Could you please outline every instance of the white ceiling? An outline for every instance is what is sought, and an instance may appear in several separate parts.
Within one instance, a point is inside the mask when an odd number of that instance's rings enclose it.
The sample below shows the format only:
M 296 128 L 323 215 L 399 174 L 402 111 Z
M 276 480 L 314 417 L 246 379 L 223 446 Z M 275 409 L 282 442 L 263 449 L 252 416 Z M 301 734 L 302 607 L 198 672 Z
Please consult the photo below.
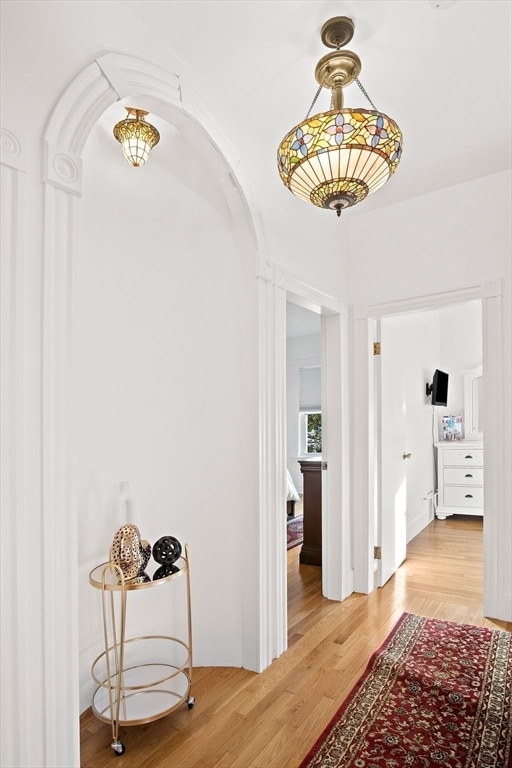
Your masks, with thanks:
M 286 332 L 288 338 L 297 337 L 320 334 L 321 330 L 321 318 L 319 314 L 291 302 L 287 302 L 286 311 L 287 311 L 286 318 Z
M 285 191 L 277 175 L 275 158 L 278 143 L 293 126 L 305 117 L 318 86 L 313 74 L 317 60 L 328 51 L 320 40 L 321 25 L 332 16 L 347 15 L 355 21 L 355 34 L 348 47 L 359 55 L 363 64 L 360 79 L 377 107 L 397 121 L 404 134 L 404 153 L 399 169 L 385 188 L 359 206 L 361 210 L 392 203 L 511 168 L 511 2 L 507 0 L 346 0 L 285 0 L 224 0 L 157 2 L 150 0 L 132 0 L 117 2 L 118 12 L 132 19 L 137 33 L 130 43 L 133 51 L 171 68 L 175 59 L 183 63 L 244 164 L 248 166 L 256 196 L 259 190 L 296 206 L 308 206 Z M 355 83 L 345 90 L 345 106 L 370 107 Z M 328 109 L 330 94 L 324 89 L 314 111 Z
M 328 50 L 321 42 L 319 29 L 332 16 L 347 15 L 355 21 L 355 34 L 349 46 L 363 61 L 360 79 L 376 106 L 395 120 L 404 132 L 404 150 L 399 169 L 383 189 L 342 216 L 350 216 L 511 168 L 512 76 L 511 48 L 512 2 L 506 0 L 209 0 L 2 0 L 3 47 L 10 51 L 18 47 L 17 77 L 25 79 L 28 98 L 40 66 L 45 88 L 54 90 L 54 100 L 83 68 L 108 51 L 123 52 L 147 60 L 179 74 L 185 87 L 192 88 L 203 112 L 210 115 L 231 148 L 235 169 L 251 187 L 244 188 L 255 215 L 283 239 L 299 216 L 309 222 L 334 216 L 293 197 L 283 186 L 277 173 L 276 150 L 283 136 L 306 115 L 318 87 L 313 73 L 317 62 Z M 345 106 L 370 106 L 354 83 L 345 91 Z M 119 105 L 105 112 L 105 126 L 111 138 L 112 121 L 125 116 Z M 163 157 L 166 149 L 164 122 L 154 115 L 150 117 L 164 135 L 153 155 Z M 314 111 L 328 110 L 330 93 L 323 90 Z M 9 89 L 9 73 L 3 75 Z

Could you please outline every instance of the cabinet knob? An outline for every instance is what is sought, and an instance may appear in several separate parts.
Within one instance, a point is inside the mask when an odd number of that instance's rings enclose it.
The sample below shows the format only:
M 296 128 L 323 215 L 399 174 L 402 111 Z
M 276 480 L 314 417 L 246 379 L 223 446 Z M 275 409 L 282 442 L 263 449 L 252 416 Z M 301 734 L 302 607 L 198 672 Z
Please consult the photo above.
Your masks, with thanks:
M 474 457 L 471 455 L 467 455 L 463 458 L 467 459 L 471 459 Z
M 403 458 L 404 460 L 413 458 L 412 457 L 412 453 L 405 453 L 404 451 L 403 456 Z
M 472 474 L 468 473 L 466 475 L 465 473 L 465 478 L 472 478 L 473 476 Z
M 473 498 L 473 495 L 471 494 L 467 494 L 466 493 L 465 498 Z

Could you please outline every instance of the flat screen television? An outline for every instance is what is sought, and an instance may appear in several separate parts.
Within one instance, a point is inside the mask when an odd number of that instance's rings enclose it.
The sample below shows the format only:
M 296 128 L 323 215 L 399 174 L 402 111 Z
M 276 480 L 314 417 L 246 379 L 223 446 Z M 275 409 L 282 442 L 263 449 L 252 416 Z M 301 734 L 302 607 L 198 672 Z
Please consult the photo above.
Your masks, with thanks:
M 432 384 L 427 386 L 427 394 L 431 394 L 431 404 L 437 406 L 447 406 L 448 396 L 448 387 L 449 375 L 441 370 L 437 369 L 434 371 Z

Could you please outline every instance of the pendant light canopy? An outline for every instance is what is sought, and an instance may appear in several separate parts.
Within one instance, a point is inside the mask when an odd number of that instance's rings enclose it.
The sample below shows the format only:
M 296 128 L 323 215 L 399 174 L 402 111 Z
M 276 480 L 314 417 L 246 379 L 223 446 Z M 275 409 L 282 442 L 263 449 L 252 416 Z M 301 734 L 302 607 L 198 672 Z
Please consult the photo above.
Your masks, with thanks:
M 113 131 L 114 136 L 122 145 L 124 154 L 127 160 L 135 167 L 142 166 L 148 158 L 151 150 L 160 140 L 160 135 L 157 129 L 152 125 L 145 121 L 146 111 L 130 107 L 126 107 L 128 114 L 126 118 L 115 125 Z
M 354 52 L 340 49 L 352 39 L 354 28 L 352 20 L 346 17 L 335 17 L 324 24 L 321 31 L 322 42 L 328 47 L 337 49 L 325 55 L 317 64 L 315 74 L 319 87 L 317 97 L 323 87 L 332 89 L 331 110 L 307 117 L 285 136 L 278 149 L 278 170 L 283 182 L 293 194 L 319 207 L 334 210 L 340 217 L 341 211 L 362 201 L 370 194 L 378 190 L 397 169 L 402 151 L 402 135 L 398 126 L 391 118 L 375 109 L 348 109 L 343 107 L 343 88 L 355 81 L 367 97 L 358 79 L 361 69 L 360 59 Z

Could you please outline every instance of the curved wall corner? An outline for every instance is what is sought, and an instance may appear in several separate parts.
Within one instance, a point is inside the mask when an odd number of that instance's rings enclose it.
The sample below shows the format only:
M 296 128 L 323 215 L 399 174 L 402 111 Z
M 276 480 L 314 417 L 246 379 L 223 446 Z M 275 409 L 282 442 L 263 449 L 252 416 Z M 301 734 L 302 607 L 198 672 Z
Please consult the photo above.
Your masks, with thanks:
M 43 587 L 44 643 L 44 667 L 52 685 L 47 687 L 44 731 L 46 735 L 46 765 L 63 766 L 79 765 L 79 736 L 77 570 L 76 564 L 77 522 L 70 513 L 70 369 L 71 269 L 76 253 L 82 179 L 81 153 L 95 123 L 109 106 L 119 100 L 136 95 L 139 103 L 179 128 L 185 124 L 220 178 L 233 219 L 237 246 L 242 257 L 255 259 L 258 251 L 256 230 L 243 193 L 226 158 L 230 154 L 217 139 L 217 129 L 192 101 L 184 103 L 179 77 L 148 62 L 117 54 L 107 54 L 89 65 L 67 88 L 52 113 L 44 134 L 43 151 L 44 212 L 42 338 L 42 494 L 43 546 L 45 562 L 59 562 L 59 569 L 48 569 Z M 260 625 L 258 647 L 267 632 Z M 254 669 L 259 647 L 252 650 Z M 254 638 L 254 626 L 243 635 Z

